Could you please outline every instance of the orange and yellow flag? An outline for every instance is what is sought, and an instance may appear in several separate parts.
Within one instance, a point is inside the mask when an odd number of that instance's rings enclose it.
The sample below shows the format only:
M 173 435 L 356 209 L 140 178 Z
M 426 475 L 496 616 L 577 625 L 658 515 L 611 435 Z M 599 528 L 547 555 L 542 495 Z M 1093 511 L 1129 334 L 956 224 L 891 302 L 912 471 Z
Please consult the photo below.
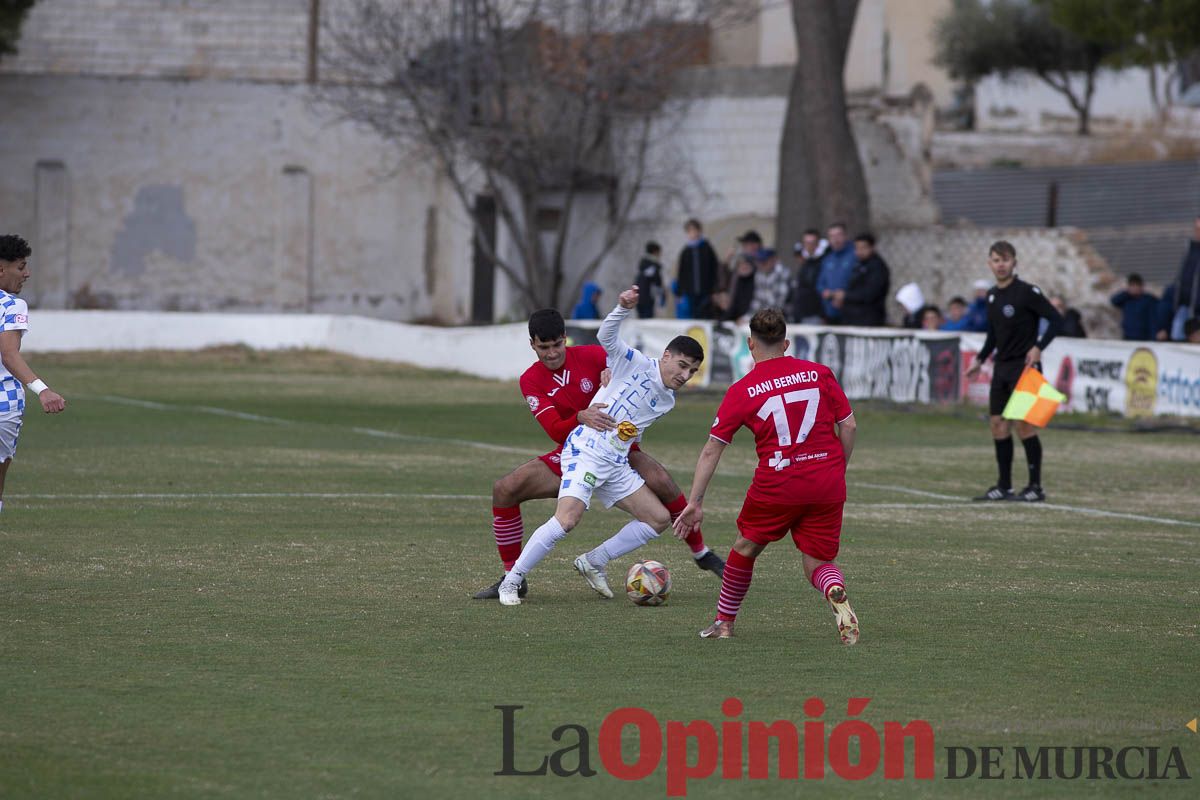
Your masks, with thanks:
M 1059 405 L 1068 398 L 1052 386 L 1041 373 L 1031 367 L 1026 367 L 1021 376 L 1002 414 L 1005 419 L 1022 420 L 1038 427 L 1045 427 L 1053 416 Z

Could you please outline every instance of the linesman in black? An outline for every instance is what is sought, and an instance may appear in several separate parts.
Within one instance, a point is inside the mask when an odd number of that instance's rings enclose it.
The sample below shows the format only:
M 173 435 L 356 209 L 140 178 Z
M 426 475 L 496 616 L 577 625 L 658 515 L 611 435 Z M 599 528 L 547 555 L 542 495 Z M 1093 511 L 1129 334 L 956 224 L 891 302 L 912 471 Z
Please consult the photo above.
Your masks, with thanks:
M 987 331 L 985 343 L 967 372 L 967 377 L 975 377 L 994 349 L 995 357 L 989 403 L 990 425 L 999 471 L 998 483 L 975 500 L 1040 502 L 1046 499 L 1041 483 L 1042 446 L 1035 426 L 1022 420 L 1016 421 L 1016 430 L 1025 450 L 1029 473 L 1029 484 L 1016 494 L 1012 490 L 1012 465 L 1014 454 L 1010 421 L 1001 415 L 1025 367 L 1030 366 L 1041 371 L 1041 353 L 1061 330 L 1062 318 L 1038 287 L 1020 280 L 1016 275 L 1017 261 L 1015 247 L 1002 239 L 990 245 L 988 262 L 997 282 L 987 294 Z M 1048 320 L 1048 327 L 1038 340 L 1039 319 Z

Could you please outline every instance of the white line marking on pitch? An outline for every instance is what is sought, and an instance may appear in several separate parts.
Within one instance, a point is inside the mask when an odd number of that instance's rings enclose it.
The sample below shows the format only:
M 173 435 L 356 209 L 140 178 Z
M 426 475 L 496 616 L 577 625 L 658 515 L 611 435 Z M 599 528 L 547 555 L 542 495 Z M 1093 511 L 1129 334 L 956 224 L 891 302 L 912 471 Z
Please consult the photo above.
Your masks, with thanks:
M 209 406 L 167 404 L 113 395 L 99 395 L 99 399 L 115 403 L 166 411 L 190 411 L 271 424 L 292 426 L 299 425 L 320 425 L 316 423 L 266 416 Z M 444 443 L 497 452 L 513 453 L 533 457 L 530 450 L 497 445 L 469 440 L 419 436 L 368 428 L 355 427 L 339 429 L 378 438 L 425 443 Z M 1027 506 L 1106 517 L 1169 525 L 1200 528 L 1200 522 L 1159 517 L 1085 507 L 1051 503 L 1035 503 Z M 962 497 L 891 485 L 864 483 L 850 485 L 948 501 L 961 502 Z
M 98 395 L 98 399 L 119 404 L 164 411 L 176 411 L 195 412 L 284 426 L 312 425 L 322 425 L 314 422 L 292 420 L 209 406 L 174 404 L 167 404 L 114 395 Z M 344 428 L 340 426 L 331 425 L 330 427 L 372 437 L 432 444 L 449 444 L 496 452 L 520 454 L 531 458 L 535 456 L 530 450 L 468 440 L 412 435 L 377 429 L 358 427 Z
M 1200 528 L 1200 522 L 1150 516 L 1131 513 L 1110 511 L 1088 507 L 1043 502 L 1041 503 L 1023 503 L 1022 507 L 1067 511 L 1089 515 L 1123 519 L 1169 525 Z M 912 495 L 961 502 L 962 497 L 913 489 L 899 486 L 865 483 L 856 483 L 851 485 Z M 986 508 L 987 504 L 979 503 L 980 507 Z
M 490 499 L 490 495 L 456 494 L 389 493 L 273 492 L 253 492 L 167 493 L 91 493 L 63 494 L 12 494 L 13 498 L 25 499 L 82 500 L 163 499 L 246 499 L 279 498 L 347 499 L 415 499 L 478 500 Z

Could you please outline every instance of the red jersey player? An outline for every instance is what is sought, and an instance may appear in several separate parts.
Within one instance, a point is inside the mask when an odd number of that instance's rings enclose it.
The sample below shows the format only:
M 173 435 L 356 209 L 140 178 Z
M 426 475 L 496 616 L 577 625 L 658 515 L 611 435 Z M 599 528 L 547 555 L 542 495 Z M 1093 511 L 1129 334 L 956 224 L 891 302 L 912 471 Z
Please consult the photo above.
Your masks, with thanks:
M 529 321 L 530 346 L 539 359 L 521 375 L 519 385 L 530 411 L 556 445 L 555 449 L 518 467 L 497 481 L 493 487 L 493 531 L 496 544 L 506 571 L 510 569 L 521 554 L 524 535 L 520 504 L 528 500 L 557 498 L 561 479 L 560 454 L 562 444 L 573 429 L 582 423 L 598 430 L 611 430 L 617 426 L 615 420 L 603 411 L 603 405 L 590 406 L 591 400 L 601 386 L 601 374 L 606 368 L 606 352 L 600 345 L 566 346 L 565 321 L 555 309 L 543 309 L 532 314 Z M 664 467 L 635 445 L 629 455 L 629 462 L 675 519 L 687 504 L 686 498 Z M 698 567 L 721 575 L 724 567 L 722 559 L 706 547 L 698 524 L 685 538 Z M 474 594 L 474 599 L 498 599 L 502 579 Z M 525 597 L 528 588 L 523 581 L 519 595 Z
M 716 620 L 699 635 L 705 638 L 732 638 L 733 624 L 751 582 L 754 560 L 770 542 L 777 541 L 790 532 L 802 555 L 805 574 L 833 608 L 842 642 L 850 646 L 858 641 L 858 622 L 847 601 L 844 578 L 836 564 L 846 492 L 845 471 L 855 440 L 856 426 L 850 403 L 830 370 L 824 365 L 787 356 L 786 321 L 779 309 L 762 309 L 751 318 L 749 348 L 756 366 L 730 387 L 721 403 L 708 440 L 698 459 L 689 504 L 674 522 L 677 537 L 685 535 L 701 522 L 703 498 L 724 450 L 742 425 L 754 432 L 759 462 L 737 522 L 739 534 L 728 558 L 718 599 Z

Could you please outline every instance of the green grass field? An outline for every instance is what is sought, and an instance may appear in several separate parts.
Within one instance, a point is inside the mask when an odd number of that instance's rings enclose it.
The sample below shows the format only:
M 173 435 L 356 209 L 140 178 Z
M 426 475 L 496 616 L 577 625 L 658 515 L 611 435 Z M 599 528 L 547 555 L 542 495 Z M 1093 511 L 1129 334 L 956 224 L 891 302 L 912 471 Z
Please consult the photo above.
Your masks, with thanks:
M 721 722 L 723 698 L 740 697 L 746 720 L 804 722 L 804 700 L 822 697 L 829 729 L 844 719 L 848 697 L 873 698 L 863 718 L 880 731 L 885 720 L 927 719 L 937 735 L 936 780 L 849 781 L 694 780 L 688 797 L 1129 795 L 1192 795 L 1194 781 L 946 780 L 945 747 L 1102 745 L 1179 748 L 1190 774 L 1200 773 L 1200 737 L 1183 726 L 1200 712 L 1200 437 L 1184 433 L 1090 432 L 1051 427 L 1045 434 L 1048 507 L 962 503 L 994 480 L 987 426 L 975 411 L 933 412 L 861 403 L 841 558 L 864 635 L 856 648 L 839 646 L 831 615 L 804 579 L 796 550 L 780 542 L 760 558 L 734 641 L 710 642 L 695 635 L 712 618 L 719 581 L 692 566 L 685 547 L 666 536 L 640 552 L 672 567 L 676 588 L 667 607 L 648 609 L 595 597 L 569 563 L 625 522 L 623 513 L 593 511 L 533 576 L 526 604 L 512 609 L 468 597 L 501 574 L 490 532 L 491 481 L 547 446 L 514 385 L 307 353 L 268 355 L 233 349 L 191 355 L 33 356 L 34 366 L 71 404 L 60 418 L 29 412 L 0 517 L 0 797 L 202 797 L 581 798 L 665 796 L 665 766 L 640 783 L 621 782 L 604 772 L 595 742 L 604 716 L 620 706 L 641 706 L 665 720 Z M 549 733 L 567 722 L 589 730 L 592 777 L 495 777 L 502 764 L 499 705 L 518 705 L 516 765 L 526 770 L 560 746 Z M 650 432 L 645 445 L 686 487 L 720 395 L 692 394 Z M 706 539 L 724 555 L 753 463 L 753 444 L 745 433 L 726 454 L 707 501 Z M 552 512 L 544 500 L 525 506 L 527 534 Z

